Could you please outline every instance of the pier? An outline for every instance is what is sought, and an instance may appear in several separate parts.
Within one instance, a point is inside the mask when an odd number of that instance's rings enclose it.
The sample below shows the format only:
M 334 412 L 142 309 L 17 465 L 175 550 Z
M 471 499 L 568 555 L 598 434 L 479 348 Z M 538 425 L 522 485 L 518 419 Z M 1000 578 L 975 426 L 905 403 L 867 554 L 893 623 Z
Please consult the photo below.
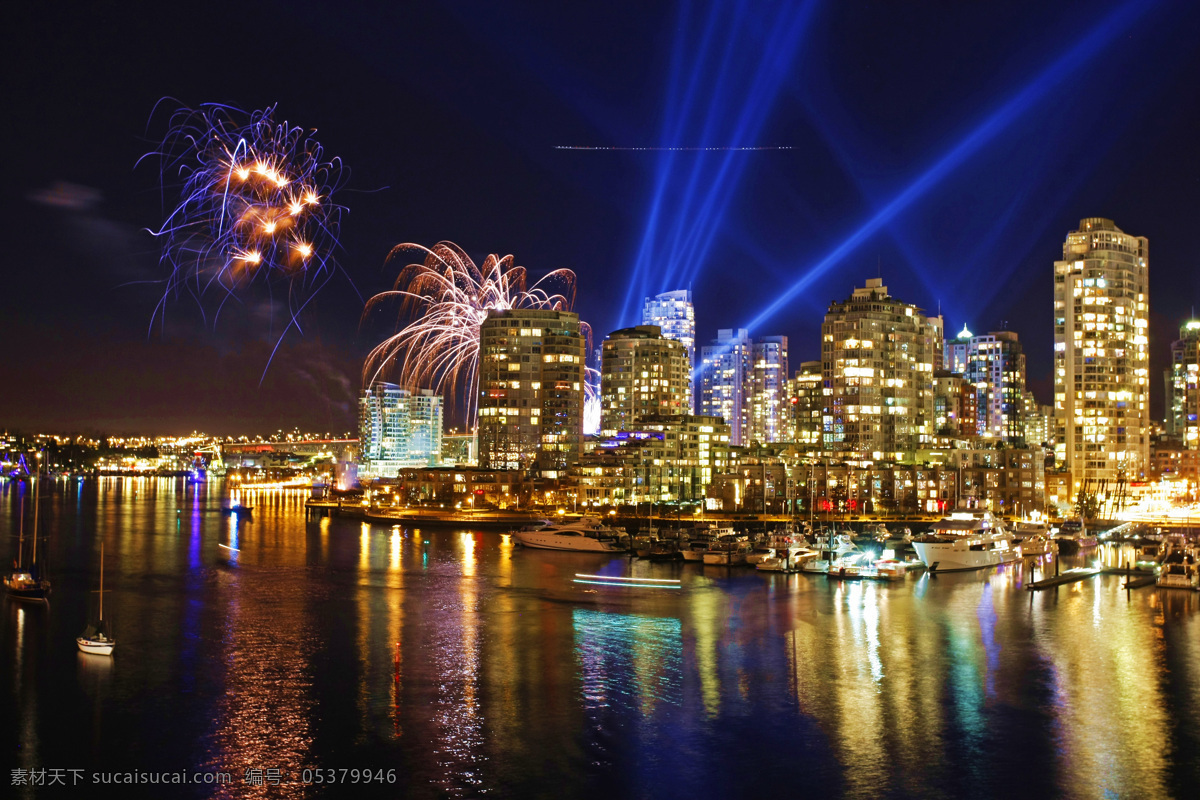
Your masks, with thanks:
M 1102 574 L 1123 575 L 1130 576 L 1122 588 L 1131 589 L 1153 584 L 1157 578 L 1156 574 L 1143 570 L 1121 567 L 1109 567 L 1107 568 L 1074 568 L 1048 578 L 1024 584 L 1028 590 L 1035 591 L 1087 579 Z

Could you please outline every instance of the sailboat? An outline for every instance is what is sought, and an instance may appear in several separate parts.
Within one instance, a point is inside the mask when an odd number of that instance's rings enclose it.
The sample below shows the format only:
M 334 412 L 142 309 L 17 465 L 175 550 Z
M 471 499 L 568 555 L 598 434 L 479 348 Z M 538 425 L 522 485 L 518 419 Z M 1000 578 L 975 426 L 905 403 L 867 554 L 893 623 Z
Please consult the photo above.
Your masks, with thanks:
M 80 650 L 85 653 L 97 655 L 111 655 L 116 643 L 114 639 L 109 637 L 105 631 L 103 617 L 103 578 L 104 542 L 102 538 L 100 554 L 99 618 L 96 625 L 88 625 L 83 633 L 76 640 Z
M 39 470 L 34 482 L 34 517 L 31 560 L 28 568 L 24 563 L 23 508 L 20 517 L 18 556 L 11 574 L 3 579 L 9 597 L 21 600 L 45 600 L 50 591 L 50 581 L 41 576 L 37 560 L 39 488 L 40 488 L 40 461 Z

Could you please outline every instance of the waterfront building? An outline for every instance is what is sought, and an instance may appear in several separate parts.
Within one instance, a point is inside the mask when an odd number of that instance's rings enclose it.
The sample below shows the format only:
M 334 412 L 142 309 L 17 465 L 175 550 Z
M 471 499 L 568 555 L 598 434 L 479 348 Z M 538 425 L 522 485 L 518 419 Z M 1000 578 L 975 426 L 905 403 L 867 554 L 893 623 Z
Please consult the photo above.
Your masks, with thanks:
M 770 336 L 754 342 L 752 351 L 753 365 L 750 391 L 747 399 L 750 407 L 747 416 L 751 427 L 745 441 L 770 442 L 786 440 L 787 414 L 785 406 L 787 402 L 786 384 L 788 376 L 788 341 L 786 336 Z
M 662 293 L 645 299 L 641 324 L 658 326 L 663 337 L 681 342 L 685 348 L 689 370 L 687 386 L 686 406 L 688 414 L 695 413 L 695 401 L 690 370 L 694 370 L 696 365 L 695 344 L 696 344 L 695 313 L 690 290 L 679 290 Z
M 935 421 L 933 373 L 942 363 L 943 334 L 941 317 L 926 317 L 919 307 L 894 299 L 879 279 L 868 279 L 864 288 L 855 288 L 850 298 L 830 305 L 822 327 L 822 366 L 826 393 L 823 419 L 825 451 L 850 460 L 901 460 L 904 451 L 915 451 L 932 443 Z
M 824 403 L 822 380 L 822 366 L 820 361 L 807 361 L 802 363 L 792 379 L 787 382 L 788 405 L 785 409 L 787 416 L 785 439 L 806 451 L 820 450 L 822 443 L 822 419 Z
M 1166 386 L 1166 433 L 1187 448 L 1193 450 L 1200 449 L 1200 321 L 1190 320 L 1181 325 L 1179 339 L 1171 344 L 1171 362 L 1165 374 Z
M 698 387 L 700 416 L 722 417 L 730 427 L 731 444 L 742 445 L 750 430 L 748 397 L 753 390 L 753 344 L 746 329 L 720 329 L 716 340 L 710 345 L 702 348 L 700 378 Z
M 1014 444 L 1024 441 L 1024 396 L 1026 392 L 1026 376 L 1025 355 L 1016 333 L 1009 331 L 992 332 L 975 337 L 965 326 L 960 335 L 946 344 L 946 355 L 953 371 L 963 376 L 974 388 L 976 395 L 976 415 L 977 433 L 981 438 L 1002 439 Z
M 635 428 L 637 418 L 646 415 L 676 415 L 688 413 L 689 387 L 691 383 L 691 368 L 688 354 L 682 342 L 664 337 L 656 325 L 644 325 L 613 331 L 604 341 L 602 349 L 600 399 L 601 405 L 600 434 L 607 437 Z
M 490 505 L 505 508 L 528 505 L 532 498 L 533 483 L 526 478 L 523 470 L 493 470 L 457 465 L 428 468 L 406 468 L 399 470 L 394 480 L 376 483 L 375 497 L 377 505 L 411 506 L 421 504 L 436 504 L 449 508 L 466 508 Z
M 443 434 L 442 442 L 441 463 L 448 465 L 455 465 L 474 466 L 478 464 L 478 441 L 476 432 L 463 433 L 453 428 L 450 432 Z
M 565 475 L 568 467 L 579 459 L 582 434 L 585 369 L 585 346 L 577 313 L 539 309 L 490 310 L 480 329 L 480 356 L 477 388 L 479 465 L 483 469 L 530 470 L 548 479 Z
M 1074 487 L 1086 482 L 1136 480 L 1145 472 L 1149 452 L 1148 239 L 1125 234 L 1110 219 L 1086 218 L 1065 239 L 1062 259 L 1054 263 L 1055 362 L 1055 461 L 1069 471 Z
M 442 397 L 427 389 L 407 390 L 395 384 L 377 381 L 366 389 L 360 399 L 360 458 L 363 476 L 379 477 L 392 476 L 403 467 L 432 466 L 439 464 L 442 442 L 443 407 Z
M 585 505 L 597 505 L 651 502 L 701 502 L 714 476 L 730 469 L 730 426 L 720 418 L 694 415 L 660 414 L 639 417 L 633 428 L 602 439 L 596 449 L 581 458 L 578 467 L 572 470 L 577 487 L 579 501 Z

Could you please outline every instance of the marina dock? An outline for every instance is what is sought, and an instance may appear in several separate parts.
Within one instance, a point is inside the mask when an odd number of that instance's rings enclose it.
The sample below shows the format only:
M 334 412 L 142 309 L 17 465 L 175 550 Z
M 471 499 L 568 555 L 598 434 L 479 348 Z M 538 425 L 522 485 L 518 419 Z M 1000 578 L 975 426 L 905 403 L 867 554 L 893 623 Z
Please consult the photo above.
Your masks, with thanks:
M 1070 583 L 1103 574 L 1125 575 L 1130 577 L 1123 587 L 1131 589 L 1153 584 L 1156 579 L 1156 574 L 1143 570 L 1120 567 L 1111 567 L 1107 568 L 1077 568 L 1071 569 L 1054 576 L 1025 584 L 1027 589 L 1034 591 Z

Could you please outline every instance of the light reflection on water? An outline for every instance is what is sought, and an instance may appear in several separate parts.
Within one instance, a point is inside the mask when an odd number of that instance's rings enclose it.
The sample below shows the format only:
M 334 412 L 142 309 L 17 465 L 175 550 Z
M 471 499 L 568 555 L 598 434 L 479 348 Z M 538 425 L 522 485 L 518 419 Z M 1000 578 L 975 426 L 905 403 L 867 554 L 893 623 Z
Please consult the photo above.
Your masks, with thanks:
M 527 551 L 500 534 L 401 529 L 342 518 L 305 520 L 300 491 L 245 492 L 241 502 L 256 507 L 252 520 L 225 517 L 220 483 L 108 479 L 58 487 L 45 509 L 55 590 L 51 607 L 9 605 L 0 620 L 4 729 L 21 766 L 230 769 L 303 767 L 396 769 L 402 784 L 390 793 L 420 797 L 777 796 L 797 792 L 843 796 L 1189 796 L 1200 776 L 1200 596 L 1147 589 L 1125 592 L 1121 576 L 1104 576 L 1033 594 L 1023 584 L 1054 572 L 1050 561 L 989 572 L 912 576 L 899 585 L 833 581 L 811 575 L 760 575 L 751 570 L 652 564 L 612 556 Z M 85 619 L 101 533 L 107 535 L 105 611 L 120 631 L 121 648 L 104 666 L 79 661 L 73 642 Z M 681 579 L 679 592 L 582 591 L 570 581 L 576 572 Z M 258 792 L 240 785 L 226 795 L 335 796 L 327 790 L 297 785 Z M 12 531 L 20 488 L 0 483 L 0 527 Z M 1118 566 L 1130 553 L 1114 546 L 1089 557 Z M 234 560 L 217 545 L 236 539 L 241 551 Z M 50 763 L 68 752 L 80 763 Z

